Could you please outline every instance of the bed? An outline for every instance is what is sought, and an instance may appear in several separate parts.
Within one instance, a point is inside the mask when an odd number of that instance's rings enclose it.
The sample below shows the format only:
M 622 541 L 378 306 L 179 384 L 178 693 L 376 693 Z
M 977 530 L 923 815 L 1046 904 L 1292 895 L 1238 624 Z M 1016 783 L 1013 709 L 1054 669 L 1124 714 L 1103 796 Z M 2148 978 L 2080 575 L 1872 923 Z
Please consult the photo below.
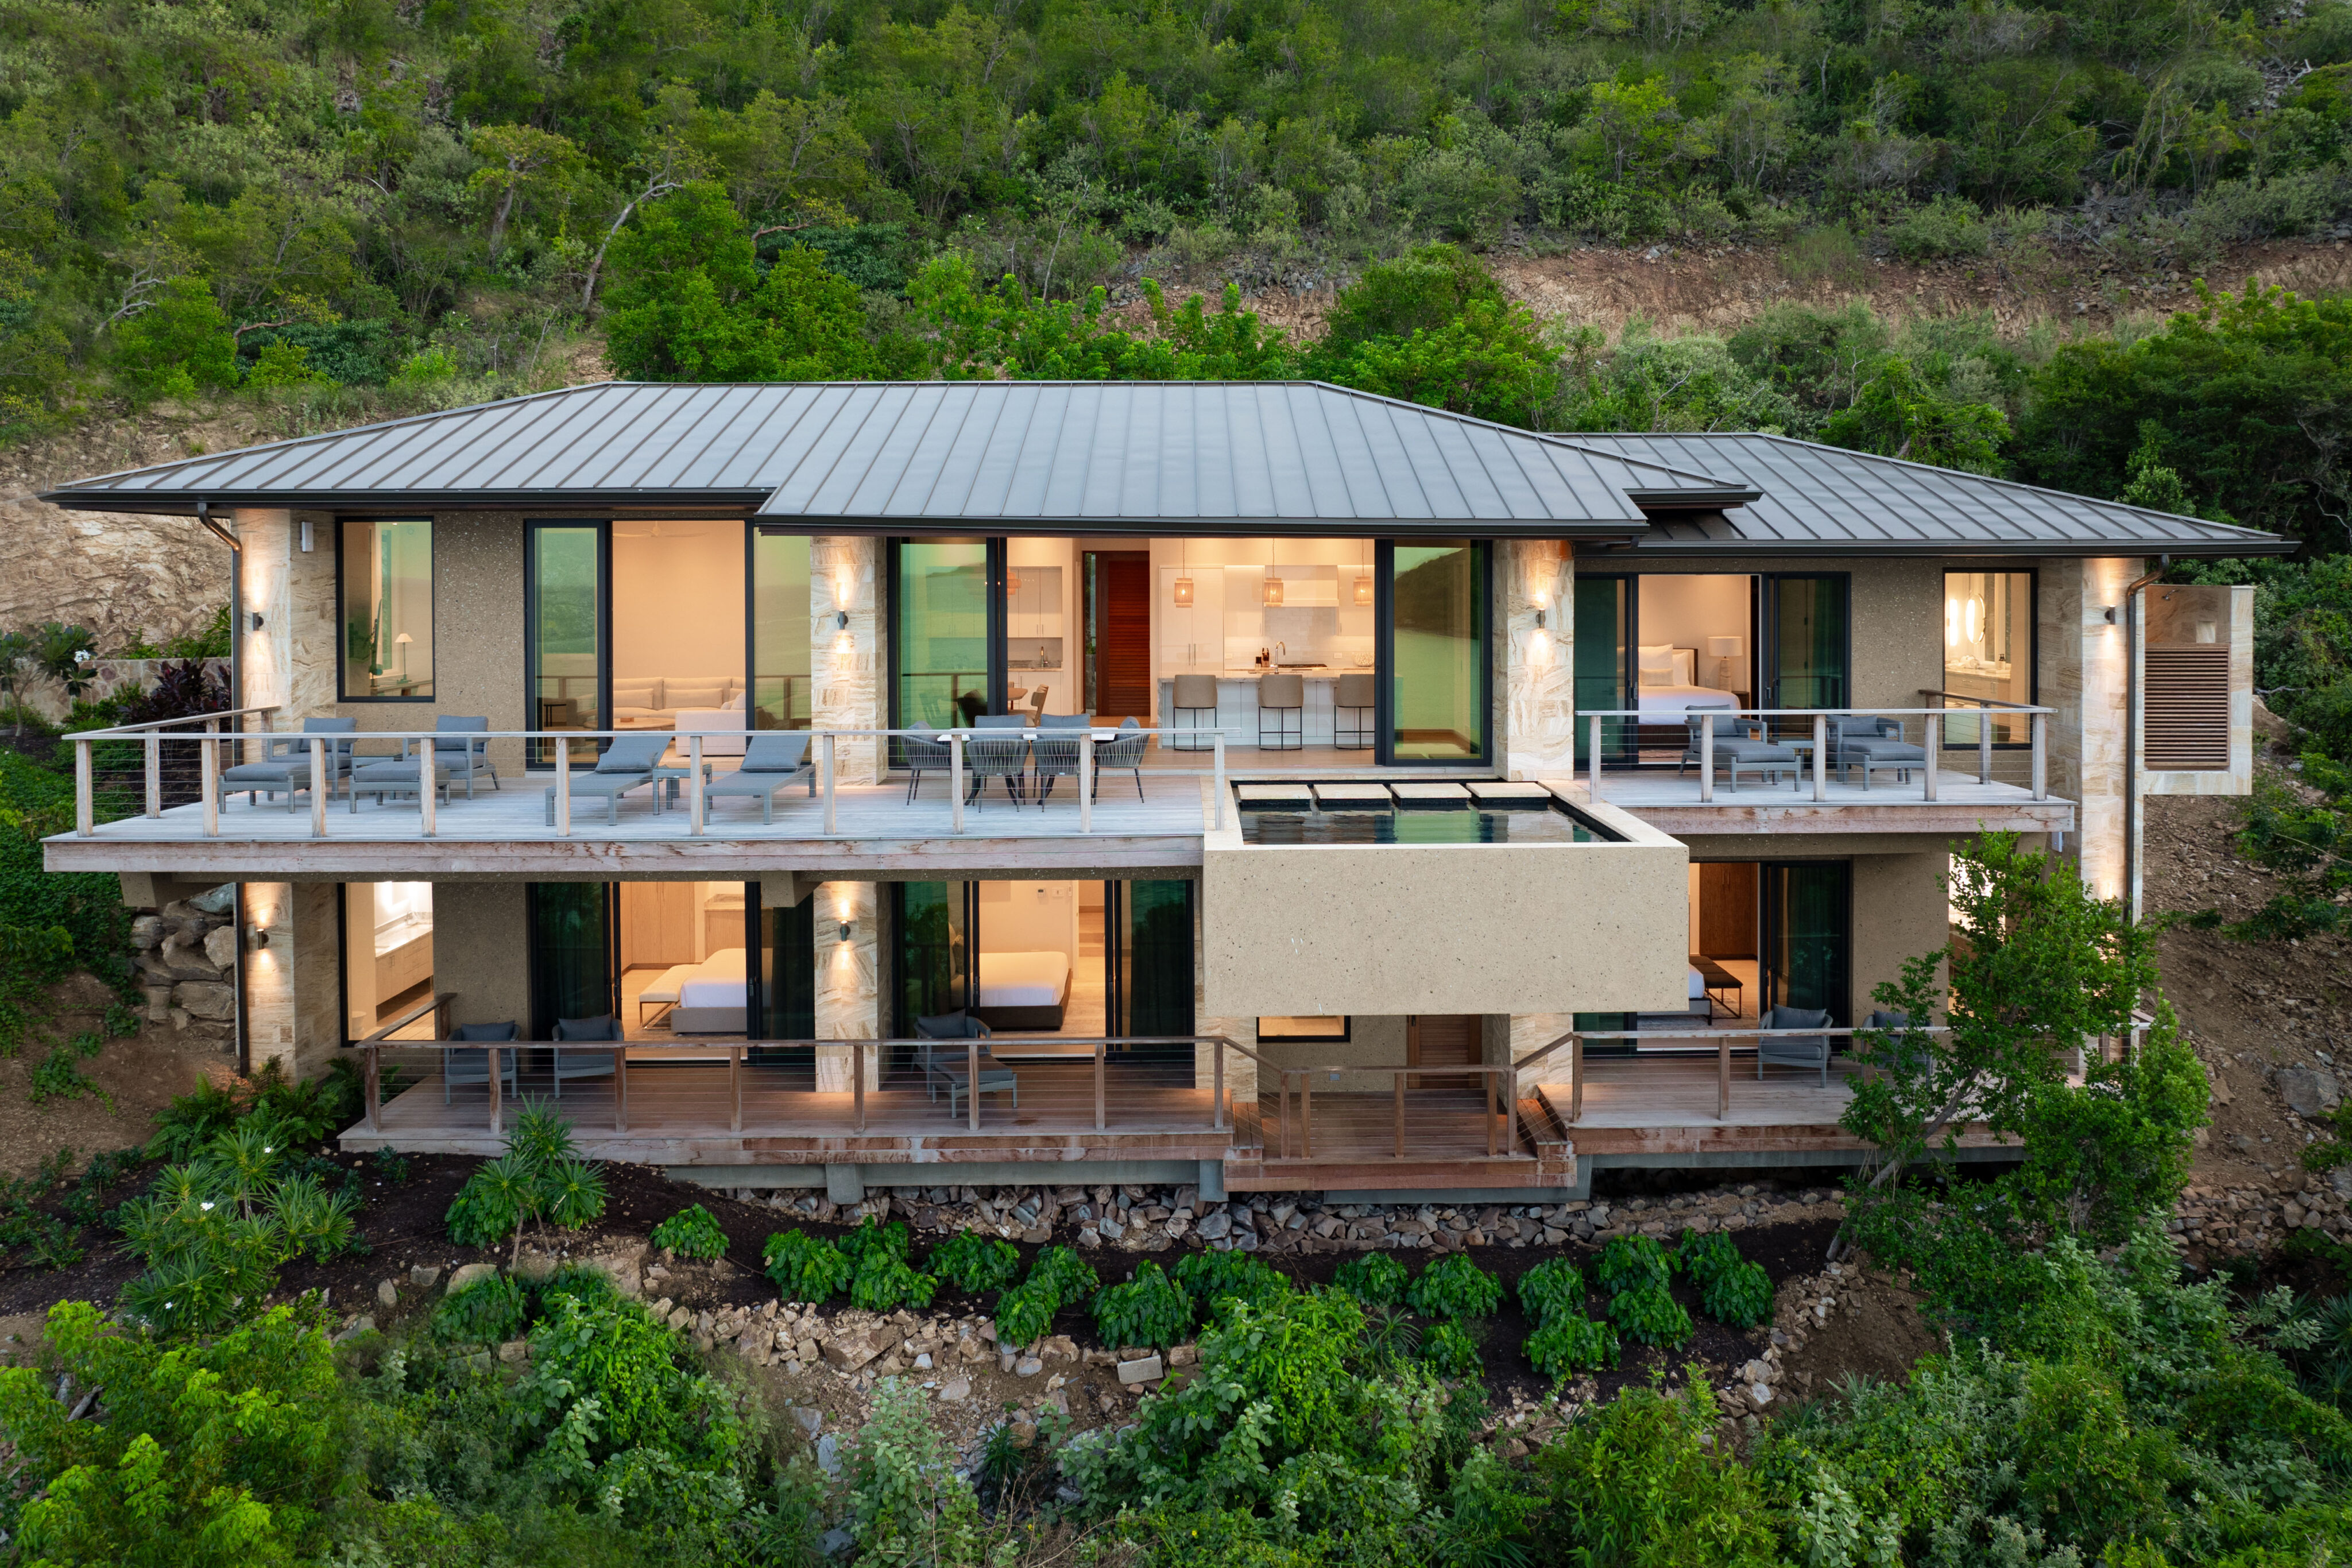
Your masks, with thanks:
M 1696 650 L 1670 645 L 1642 645 L 1638 650 L 1636 704 L 1642 724 L 1680 723 L 1685 716 L 1710 709 L 1737 711 L 1740 705 L 1738 693 L 1696 685 L 1694 674 Z
M 743 1034 L 748 1027 L 748 979 L 746 949 L 739 946 L 715 950 L 699 964 L 685 967 L 677 977 L 677 1001 L 667 1016 L 674 1034 L 702 1033 Z
M 983 953 L 979 958 L 978 994 L 974 1013 L 992 1030 L 1060 1030 L 1070 989 L 1071 971 L 1069 956 L 1059 951 Z

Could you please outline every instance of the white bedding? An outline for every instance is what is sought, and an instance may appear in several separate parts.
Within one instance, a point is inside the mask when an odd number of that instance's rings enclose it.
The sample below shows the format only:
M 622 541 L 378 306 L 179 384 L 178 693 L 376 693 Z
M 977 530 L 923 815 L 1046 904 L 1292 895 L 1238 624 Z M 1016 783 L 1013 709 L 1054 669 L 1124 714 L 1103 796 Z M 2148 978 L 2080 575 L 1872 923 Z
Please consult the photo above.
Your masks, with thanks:
M 1688 969 L 1688 998 L 1693 1001 L 1705 999 L 1706 996 L 1705 980 L 1700 971 L 1694 967 Z
M 1068 956 L 1057 951 L 982 954 L 980 960 L 977 1006 L 982 1009 L 1050 1007 L 1063 1001 L 1070 967 Z
M 1669 723 L 1689 713 L 1709 709 L 1735 710 L 1740 706 L 1738 693 L 1688 685 L 1648 685 L 1637 687 L 1638 709 L 1643 722 Z
M 683 1009 L 719 1008 L 741 1009 L 747 1007 L 748 983 L 745 948 L 733 947 L 715 951 L 700 964 L 688 968 L 678 981 L 678 1006 Z

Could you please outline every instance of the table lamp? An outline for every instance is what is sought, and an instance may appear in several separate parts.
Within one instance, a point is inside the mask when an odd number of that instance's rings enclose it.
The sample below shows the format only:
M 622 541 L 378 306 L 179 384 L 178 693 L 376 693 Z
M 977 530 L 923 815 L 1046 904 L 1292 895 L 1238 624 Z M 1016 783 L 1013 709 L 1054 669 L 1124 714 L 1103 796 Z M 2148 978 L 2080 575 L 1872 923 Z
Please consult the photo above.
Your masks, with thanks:
M 1735 635 L 1725 636 L 1710 636 L 1707 640 L 1707 653 L 1718 660 L 1718 685 L 1729 690 L 1728 662 L 1741 655 L 1743 639 Z

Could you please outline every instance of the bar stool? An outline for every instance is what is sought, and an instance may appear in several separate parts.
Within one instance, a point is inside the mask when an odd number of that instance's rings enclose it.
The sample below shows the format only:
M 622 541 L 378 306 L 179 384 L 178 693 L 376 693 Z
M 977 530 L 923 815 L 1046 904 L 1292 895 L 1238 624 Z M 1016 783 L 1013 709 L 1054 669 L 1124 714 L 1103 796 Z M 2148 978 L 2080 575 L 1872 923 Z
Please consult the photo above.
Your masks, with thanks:
M 1258 745 L 1260 749 L 1303 749 L 1304 677 L 1295 674 L 1269 674 L 1260 678 L 1258 688 Z M 1275 716 L 1276 727 L 1269 744 L 1266 719 L 1269 713 Z M 1297 727 L 1293 727 L 1285 715 L 1297 716 Z
M 1335 704 L 1335 747 L 1343 749 L 1371 749 L 1374 744 L 1373 720 L 1369 717 L 1360 718 L 1354 726 L 1338 723 L 1339 716 L 1349 711 L 1370 716 L 1376 707 L 1375 675 L 1364 674 L 1343 674 L 1338 679 Z
M 1208 674 L 1179 674 L 1172 677 L 1171 707 L 1175 716 L 1173 728 L 1214 727 L 1218 706 L 1217 677 Z M 1172 743 L 1163 742 L 1167 749 L 1192 751 L 1214 749 L 1214 738 L 1203 735 L 1175 737 Z M 1205 722 L 1196 716 L 1208 715 Z

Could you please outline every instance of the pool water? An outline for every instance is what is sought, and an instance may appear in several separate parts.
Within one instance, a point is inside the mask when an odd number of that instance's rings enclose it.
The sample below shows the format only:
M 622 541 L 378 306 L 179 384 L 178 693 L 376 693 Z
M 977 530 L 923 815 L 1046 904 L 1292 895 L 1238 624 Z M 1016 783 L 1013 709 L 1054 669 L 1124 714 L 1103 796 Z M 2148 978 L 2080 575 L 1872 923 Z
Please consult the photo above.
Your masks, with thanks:
M 1273 846 L 1327 845 L 1587 842 L 1615 841 L 1620 836 L 1562 804 L 1523 810 L 1423 809 L 1340 810 L 1244 808 L 1239 816 L 1244 843 Z

